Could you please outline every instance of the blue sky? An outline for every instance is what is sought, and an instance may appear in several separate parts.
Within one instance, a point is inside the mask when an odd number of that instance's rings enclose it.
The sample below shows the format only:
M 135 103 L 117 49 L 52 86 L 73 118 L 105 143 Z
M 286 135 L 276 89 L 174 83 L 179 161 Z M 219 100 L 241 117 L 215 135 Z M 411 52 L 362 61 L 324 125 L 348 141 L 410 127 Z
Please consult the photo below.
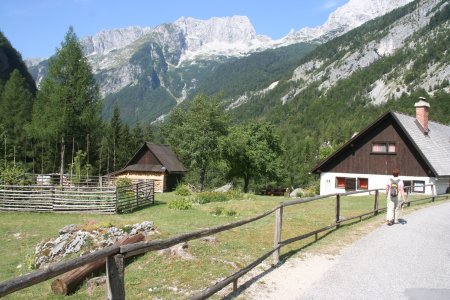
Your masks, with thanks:
M 103 29 L 123 28 L 130 26 L 145 26 L 154 27 L 160 24 L 173 22 L 182 16 L 200 19 L 238 15 L 248 16 L 257 33 L 267 35 L 275 39 L 285 36 L 291 29 L 298 30 L 304 27 L 313 27 L 323 24 L 330 13 L 349 0 L 157 0 L 130 0 L 126 1 L 112 0 L 0 0 L 0 29 L 16 49 L 21 53 L 23 58 L 36 57 L 47 57 L 53 54 L 60 45 L 68 29 L 72 25 L 79 38 L 89 35 L 93 35 Z

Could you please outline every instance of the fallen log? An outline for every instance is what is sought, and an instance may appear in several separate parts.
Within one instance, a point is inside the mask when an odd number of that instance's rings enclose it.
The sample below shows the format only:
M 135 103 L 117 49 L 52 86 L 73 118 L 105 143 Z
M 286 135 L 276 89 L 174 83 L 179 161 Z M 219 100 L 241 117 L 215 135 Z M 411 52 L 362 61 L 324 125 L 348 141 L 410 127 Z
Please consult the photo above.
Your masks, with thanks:
M 52 290 L 55 294 L 62 295 L 67 295 L 75 291 L 78 286 L 82 283 L 85 278 L 94 272 L 101 269 L 105 267 L 106 262 L 106 258 L 102 258 L 65 273 L 58 277 L 52 282 L 51 286 Z M 145 234 L 140 233 L 132 236 L 128 236 L 118 241 L 113 245 L 117 246 L 131 244 L 145 240 Z

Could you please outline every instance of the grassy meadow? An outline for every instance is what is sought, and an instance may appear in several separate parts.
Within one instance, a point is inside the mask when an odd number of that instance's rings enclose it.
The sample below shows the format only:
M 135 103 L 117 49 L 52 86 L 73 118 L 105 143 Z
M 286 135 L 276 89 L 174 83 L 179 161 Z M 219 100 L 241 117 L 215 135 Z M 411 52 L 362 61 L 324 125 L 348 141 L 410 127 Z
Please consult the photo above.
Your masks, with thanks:
M 29 272 L 35 246 L 40 241 L 57 236 L 59 229 L 68 224 L 78 224 L 95 223 L 100 225 L 110 223 L 118 227 L 145 221 L 153 221 L 159 233 L 155 238 L 167 238 L 178 234 L 228 223 L 251 217 L 271 209 L 280 203 L 291 199 L 279 197 L 244 195 L 243 200 L 235 200 L 195 205 L 191 209 L 181 210 L 169 209 L 167 203 L 181 197 L 172 193 L 156 194 L 156 204 L 132 213 L 119 215 L 65 214 L 48 213 L 0 212 L 0 282 Z M 274 230 L 274 214 L 258 221 L 215 235 L 216 241 L 211 242 L 199 240 L 189 242 L 188 252 L 195 258 L 190 260 L 160 255 L 154 252 L 128 259 L 125 273 L 125 286 L 127 299 L 183 299 L 210 286 L 220 279 L 230 275 L 270 250 L 273 246 Z M 335 216 L 335 198 L 329 198 L 284 208 L 282 239 L 294 237 L 333 223 Z M 292 244 L 282 248 L 282 260 L 303 250 L 314 251 L 330 250 L 363 234 L 361 228 L 370 223 L 377 227 L 384 222 L 384 213 L 374 217 L 368 217 L 366 222 L 350 221 L 339 229 L 320 234 L 317 242 L 313 237 Z M 7 299 L 104 299 L 105 291 L 103 286 L 95 287 L 93 295 L 88 295 L 85 282 L 75 294 L 67 296 L 57 296 L 52 293 L 50 285 L 53 279 L 6 296 Z M 350 196 L 341 198 L 341 217 L 349 217 L 370 211 L 373 207 L 373 196 Z M 219 211 L 232 211 L 234 215 L 229 214 L 214 215 Z M 380 196 L 380 207 L 385 207 L 384 197 Z M 273 262 L 269 258 L 265 263 L 269 264 Z M 407 211 L 419 206 L 415 204 Z

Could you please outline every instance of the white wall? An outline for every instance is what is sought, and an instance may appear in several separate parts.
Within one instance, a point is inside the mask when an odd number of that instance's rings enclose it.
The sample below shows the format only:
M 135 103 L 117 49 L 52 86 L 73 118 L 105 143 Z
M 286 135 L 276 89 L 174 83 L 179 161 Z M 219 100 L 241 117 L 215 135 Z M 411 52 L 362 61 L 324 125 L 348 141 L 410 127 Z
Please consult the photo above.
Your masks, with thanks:
M 344 193 L 346 192 L 345 188 L 336 188 L 336 177 L 342 177 L 363 178 L 368 178 L 368 189 L 384 189 L 389 179 L 393 175 L 379 175 L 367 174 L 345 173 L 321 173 L 320 180 L 320 195 L 332 194 L 337 193 Z M 446 188 L 448 185 L 448 180 L 446 181 L 447 185 L 439 184 L 446 180 L 436 180 L 435 178 L 425 177 L 403 176 L 400 175 L 399 178 L 403 180 L 418 181 L 424 181 L 425 185 L 432 184 L 437 184 L 436 188 L 436 192 L 439 194 L 444 193 Z M 426 186 L 425 190 L 425 194 L 432 194 L 432 190 L 431 186 Z

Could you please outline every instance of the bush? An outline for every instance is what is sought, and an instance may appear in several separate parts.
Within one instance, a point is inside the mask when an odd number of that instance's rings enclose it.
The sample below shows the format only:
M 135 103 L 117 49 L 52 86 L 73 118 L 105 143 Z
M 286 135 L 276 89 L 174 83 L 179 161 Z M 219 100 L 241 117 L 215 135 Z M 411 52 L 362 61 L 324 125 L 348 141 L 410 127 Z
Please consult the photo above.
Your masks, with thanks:
M 168 203 L 168 207 L 169 209 L 186 210 L 190 209 L 192 206 L 192 202 L 185 198 L 180 198 L 173 200 Z
M 234 209 L 230 209 L 226 211 L 226 215 L 229 216 L 235 216 L 237 215 L 237 211 Z
M 214 207 L 212 211 L 211 210 L 211 214 L 215 215 L 219 216 L 217 215 L 222 215 L 224 213 L 225 209 L 224 207 Z
M 199 204 L 204 204 L 212 202 L 224 202 L 230 200 L 228 195 L 224 193 L 212 192 L 203 192 L 197 194 L 194 201 Z
M 185 184 L 178 184 L 175 190 L 175 194 L 183 197 L 191 195 L 191 193 L 187 185 Z
M 237 211 L 235 209 L 231 209 L 233 208 L 227 210 L 223 207 L 214 207 L 212 211 L 211 210 L 211 214 L 218 216 L 222 215 L 231 216 L 235 216 L 237 215 Z
M 116 180 L 116 186 L 120 188 L 123 187 L 124 187 L 132 185 L 132 180 L 130 178 L 124 177 L 122 177 Z
M 31 179 L 26 173 L 24 168 L 19 163 L 15 166 L 9 165 L 1 171 L 0 177 L 1 179 L 2 184 L 7 185 L 27 185 L 31 183 Z

